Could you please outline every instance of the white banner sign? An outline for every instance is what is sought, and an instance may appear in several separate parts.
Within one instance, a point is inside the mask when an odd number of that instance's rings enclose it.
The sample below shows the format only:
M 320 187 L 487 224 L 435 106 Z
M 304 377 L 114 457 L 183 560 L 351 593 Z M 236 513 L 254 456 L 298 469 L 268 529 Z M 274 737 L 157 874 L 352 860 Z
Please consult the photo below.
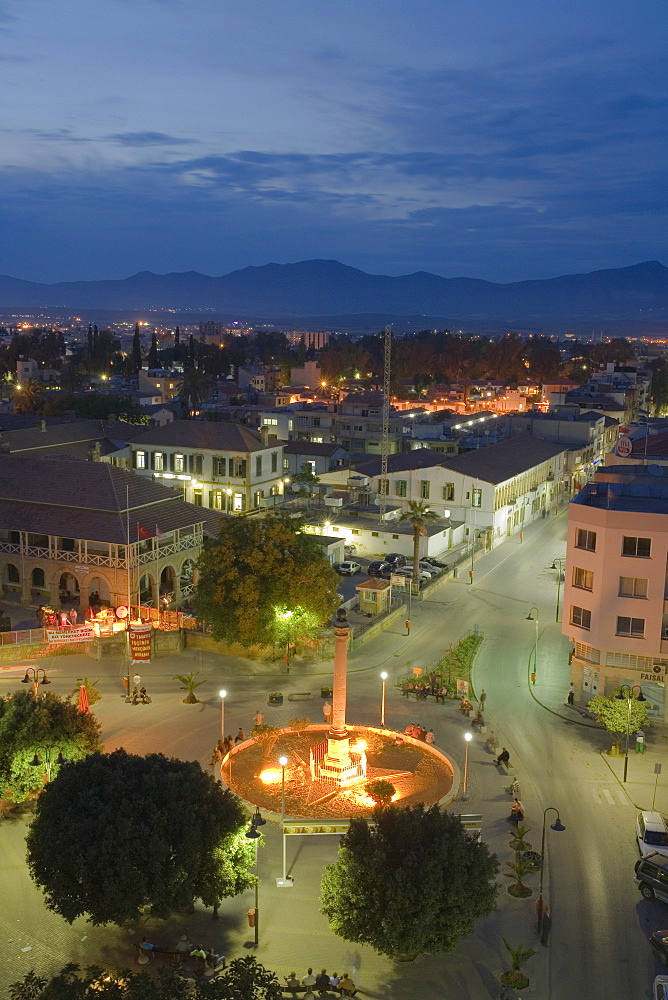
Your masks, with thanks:
M 48 642 L 54 644 L 64 644 L 85 641 L 90 641 L 95 638 L 93 626 L 83 626 L 78 628 L 46 629 L 47 639 Z

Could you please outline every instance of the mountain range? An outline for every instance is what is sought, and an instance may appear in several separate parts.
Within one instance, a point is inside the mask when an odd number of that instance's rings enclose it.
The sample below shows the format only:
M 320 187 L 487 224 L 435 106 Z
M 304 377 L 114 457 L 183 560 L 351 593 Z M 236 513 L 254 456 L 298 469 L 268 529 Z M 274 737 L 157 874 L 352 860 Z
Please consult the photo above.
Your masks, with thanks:
M 215 278 L 194 271 L 157 274 L 145 270 L 123 280 L 79 281 L 44 284 L 0 275 L 0 309 L 29 307 L 110 310 L 180 310 L 281 322 L 308 319 L 311 325 L 327 317 L 334 328 L 344 328 L 346 317 L 365 317 L 372 326 L 377 318 L 412 320 L 408 326 L 431 325 L 437 320 L 450 327 L 498 325 L 526 327 L 576 324 L 627 324 L 635 329 L 668 326 L 668 268 L 654 260 L 627 267 L 503 284 L 468 278 L 446 278 L 426 272 L 400 276 L 373 275 L 336 261 L 310 260 L 294 263 L 248 267 Z

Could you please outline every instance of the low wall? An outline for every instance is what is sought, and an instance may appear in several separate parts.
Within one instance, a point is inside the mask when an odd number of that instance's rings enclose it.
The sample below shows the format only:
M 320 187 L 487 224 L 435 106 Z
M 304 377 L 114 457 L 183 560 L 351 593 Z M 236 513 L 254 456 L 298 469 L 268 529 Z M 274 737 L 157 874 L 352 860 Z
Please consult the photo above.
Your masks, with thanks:
M 376 623 L 372 624 L 359 635 L 354 638 L 351 643 L 351 648 L 355 649 L 362 645 L 371 638 L 377 635 L 398 619 L 406 619 L 407 611 L 407 605 L 403 604 L 391 612 Z

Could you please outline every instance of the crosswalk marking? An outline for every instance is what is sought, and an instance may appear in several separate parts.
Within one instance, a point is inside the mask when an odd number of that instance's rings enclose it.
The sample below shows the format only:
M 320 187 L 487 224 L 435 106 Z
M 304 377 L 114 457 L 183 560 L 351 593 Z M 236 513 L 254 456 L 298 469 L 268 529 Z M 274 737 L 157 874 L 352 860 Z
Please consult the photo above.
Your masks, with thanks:
M 601 790 L 603 794 L 609 803 L 609 804 L 614 805 L 616 804 L 614 799 L 612 795 L 608 789 L 605 788 Z
M 598 792 L 592 790 L 592 799 L 599 805 L 603 805 L 607 804 L 618 807 L 628 806 L 629 802 L 626 796 L 622 790 L 614 788 L 612 791 L 604 787 Z

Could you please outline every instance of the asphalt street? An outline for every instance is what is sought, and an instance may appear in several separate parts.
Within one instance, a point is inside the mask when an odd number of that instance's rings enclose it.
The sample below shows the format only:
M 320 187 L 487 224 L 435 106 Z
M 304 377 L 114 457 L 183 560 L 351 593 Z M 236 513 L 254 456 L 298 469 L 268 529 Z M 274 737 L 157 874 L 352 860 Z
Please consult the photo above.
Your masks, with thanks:
M 380 957 L 369 948 L 348 945 L 331 935 L 318 909 L 318 887 L 323 866 L 336 858 L 336 838 L 295 838 L 288 855 L 295 888 L 277 889 L 274 878 L 280 872 L 280 839 L 275 825 L 269 824 L 260 857 L 260 959 L 283 975 L 310 965 L 351 972 L 366 996 L 402 999 L 487 1000 L 498 995 L 498 974 L 507 967 L 502 938 L 538 949 L 525 968 L 532 980 L 530 995 L 558 1000 L 586 997 L 616 1000 L 650 996 L 651 979 L 661 970 L 646 940 L 651 931 L 668 924 L 666 904 L 644 902 L 633 882 L 635 812 L 638 805 L 649 808 L 654 785 L 653 761 L 668 753 L 664 727 L 652 727 L 645 758 L 631 761 L 629 785 L 622 785 L 619 763 L 603 755 L 610 738 L 564 705 L 569 680 L 568 643 L 556 621 L 557 578 L 551 560 L 565 554 L 566 515 L 529 525 L 522 544 L 516 537 L 475 561 L 473 586 L 464 578 L 443 583 L 423 603 L 413 603 L 411 636 L 397 625 L 353 652 L 349 662 L 349 721 L 379 724 L 381 669 L 389 673 L 386 724 L 401 730 L 412 720 L 434 728 L 438 746 L 462 768 L 466 723 L 454 705 L 409 702 L 392 687 L 393 680 L 412 666 L 428 667 L 444 649 L 475 625 L 486 636 L 475 665 L 475 687 L 486 689 L 488 723 L 509 751 L 519 780 L 533 847 L 539 851 L 544 809 L 556 806 L 567 829 L 561 834 L 548 829 L 544 893 L 552 910 L 553 926 L 548 948 L 542 948 L 533 929 L 537 876 L 528 878 L 535 894 L 527 900 L 510 898 L 500 872 L 499 907 L 451 954 L 421 959 L 407 966 Z M 299 704 L 298 713 L 322 721 L 320 683 L 330 677 L 330 664 L 294 662 L 288 676 L 283 666 L 187 650 L 180 656 L 153 661 L 141 674 L 153 697 L 152 706 L 127 706 L 121 697 L 122 662 L 97 664 L 72 655 L 45 661 L 56 693 L 68 693 L 77 675 L 99 676 L 103 699 L 95 709 L 102 723 L 107 750 L 121 745 L 134 752 L 160 751 L 207 765 L 220 729 L 219 686 L 227 687 L 226 730 L 249 729 L 258 706 L 273 725 L 287 722 L 296 712 L 286 695 L 291 691 L 313 690 L 314 701 Z M 225 902 L 218 923 L 204 910 L 166 922 L 148 919 L 131 929 L 93 928 L 83 920 L 71 925 L 45 910 L 40 893 L 32 886 L 23 861 L 27 818 L 6 820 L 0 828 L 0 931 L 5 942 L 0 970 L 0 990 L 30 966 L 50 972 L 66 961 L 130 963 L 134 956 L 129 942 L 147 932 L 158 942 L 173 940 L 182 932 L 226 950 L 229 958 L 244 953 L 250 934 L 244 914 L 253 904 L 252 894 Z M 480 736 L 471 742 L 468 801 L 455 800 L 455 811 L 483 814 L 483 837 L 499 855 L 502 871 L 512 855 L 508 847 L 508 781 L 497 772 Z M 204 680 L 200 706 L 184 706 L 173 675 L 199 669 Z M 536 626 L 526 617 L 532 607 L 538 609 L 537 684 L 529 682 Z M 18 685 L 24 665 L 1 674 L 0 691 Z M 282 690 L 287 697 L 281 709 L 265 707 L 270 690 Z M 657 807 L 667 808 L 667 794 L 660 785 Z

